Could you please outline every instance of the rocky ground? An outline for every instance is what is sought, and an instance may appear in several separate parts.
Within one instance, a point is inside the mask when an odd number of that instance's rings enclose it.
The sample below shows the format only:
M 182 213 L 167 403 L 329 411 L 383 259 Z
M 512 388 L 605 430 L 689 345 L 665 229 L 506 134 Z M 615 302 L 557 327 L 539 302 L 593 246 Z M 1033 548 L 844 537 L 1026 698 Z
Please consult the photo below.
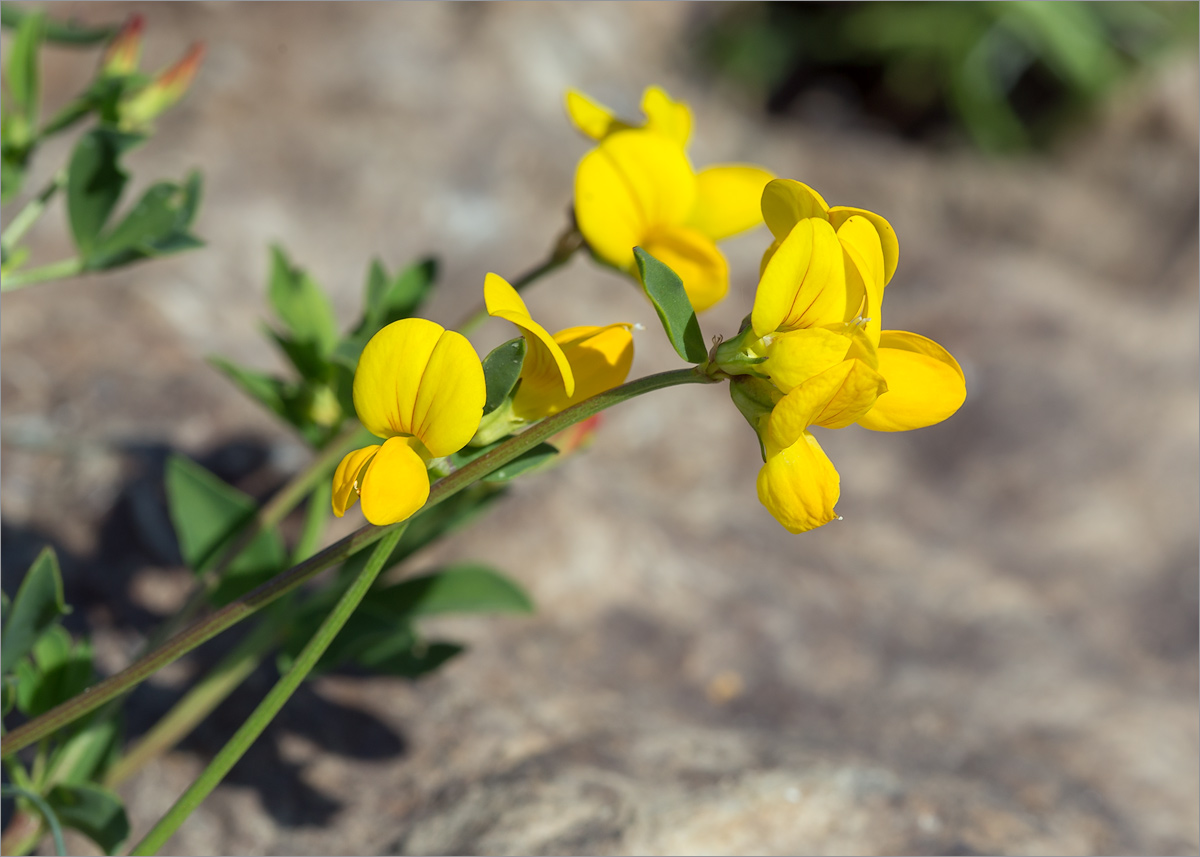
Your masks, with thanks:
M 159 482 L 164 454 L 183 450 L 261 494 L 304 463 L 304 448 L 204 363 L 211 353 L 265 368 L 281 366 L 261 337 L 268 242 L 279 241 L 331 289 L 343 320 L 358 313 L 362 271 L 373 254 L 396 266 L 426 252 L 442 256 L 446 283 L 429 312 L 447 324 L 477 299 L 486 270 L 513 276 L 540 259 L 563 222 L 575 162 L 585 149 L 562 117 L 561 92 L 575 85 L 631 111 L 645 83 L 659 82 L 695 108 L 694 161 L 750 160 L 890 217 L 902 241 L 901 267 L 888 291 L 886 326 L 923 332 L 946 345 L 965 366 L 970 398 L 952 421 L 914 433 L 824 432 L 821 441 L 842 474 L 844 521 L 799 537 L 785 533 L 755 501 L 758 444 L 720 388 L 680 388 L 613 410 L 590 453 L 520 484 L 498 510 L 415 565 L 488 557 L 527 586 L 540 607 L 535 617 L 446 619 L 430 630 L 469 642 L 473 651 L 422 683 L 333 675 L 309 684 L 166 849 L 174 853 L 780 853 L 1194 853 L 1200 848 L 1197 721 L 1198 169 L 1197 64 L 1182 60 L 1134 84 L 1107 112 L 1045 157 L 1005 161 L 905 144 L 875 133 L 763 119 L 737 94 L 699 72 L 687 51 L 698 11 L 689 4 L 87 4 L 55 6 L 95 22 L 146 13 L 149 65 L 166 63 L 197 38 L 210 50 L 195 90 L 135 162 L 143 178 L 204 170 L 203 250 L 109 275 L 4 295 L 0 331 L 3 414 L 3 568 L 7 590 L 43 542 L 61 550 L 76 629 L 94 633 L 105 669 L 117 669 L 186 587 L 162 512 Z M 635 375 L 676 365 L 648 306 L 626 283 L 580 259 L 527 293 L 532 310 L 549 328 L 622 320 L 642 322 Z M 264 669 L 185 744 L 122 787 L 138 835 L 165 810 L 271 684 Z M 732 296 L 702 320 L 706 333 L 732 332 L 751 303 L 763 231 L 731 243 Z M 132 729 L 145 729 L 221 642 L 143 688 L 128 711 Z M 50 99 L 63 98 L 87 76 L 93 56 L 58 52 L 45 65 Z M 36 232 L 44 259 L 66 252 L 58 211 Z M 477 339 L 482 350 L 510 334 L 497 324 Z M 63 154 L 59 146 L 38 162 L 48 171 Z

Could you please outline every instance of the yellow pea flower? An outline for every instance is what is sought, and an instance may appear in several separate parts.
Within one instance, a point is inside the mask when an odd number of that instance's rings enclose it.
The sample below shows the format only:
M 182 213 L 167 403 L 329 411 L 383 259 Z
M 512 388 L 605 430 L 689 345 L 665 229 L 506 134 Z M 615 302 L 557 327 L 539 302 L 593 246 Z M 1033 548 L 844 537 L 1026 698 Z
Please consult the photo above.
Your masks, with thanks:
M 650 87 L 642 100 L 648 121 L 639 128 L 616 118 L 609 110 L 575 91 L 567 93 L 567 110 L 578 129 L 599 142 L 578 164 L 575 182 L 575 214 L 579 229 L 595 257 L 636 278 L 633 248 L 638 245 L 673 269 L 680 277 L 695 310 L 702 311 L 716 304 L 728 292 L 728 264 L 715 243 L 754 227 L 761 222 L 759 198 L 772 175 L 761 167 L 740 164 L 714 165 L 695 173 L 684 150 L 690 133 L 691 113 L 685 104 L 673 101 L 661 89 Z
M 490 272 L 485 279 L 485 302 L 489 315 L 509 321 L 520 329 L 526 342 L 526 353 L 517 391 L 512 404 L 513 417 L 523 421 L 532 422 L 554 414 L 570 406 L 623 383 L 628 375 L 633 361 L 633 342 L 630 324 L 618 323 L 600 327 L 588 326 L 567 328 L 553 335 L 533 319 L 516 290 L 500 276 Z
M 894 231 L 884 217 L 859 208 L 831 207 L 809 186 L 790 180 L 774 180 L 765 187 L 762 202 L 764 219 L 776 239 L 767 251 L 751 317 L 752 332 L 763 339 L 760 348 L 767 360 L 760 367 L 785 394 L 809 377 L 849 357 L 861 359 L 887 379 L 887 392 L 858 422 L 866 428 L 884 431 L 900 431 L 932 425 L 947 418 L 966 400 L 965 379 L 957 361 L 939 344 L 912 332 L 882 330 L 880 320 L 884 290 L 896 268 L 899 251 Z
M 790 180 L 774 180 L 763 189 L 762 214 L 775 239 L 766 252 L 749 325 L 726 352 L 766 359 L 741 363 L 768 378 L 775 391 L 766 393 L 754 386 L 767 382 L 736 377 L 734 400 L 760 435 L 765 462 L 758 478 L 758 496 L 775 518 L 793 533 L 815 528 L 837 517 L 834 508 L 839 495 L 839 476 L 808 427 L 841 428 L 854 423 L 875 431 L 902 431 L 935 424 L 952 415 L 966 399 L 965 380 L 959 364 L 942 346 L 913 332 L 881 330 L 880 315 L 884 291 L 896 268 L 899 250 L 894 231 L 883 217 L 862 209 L 830 206 L 809 186 Z
M 339 518 L 361 497 L 363 513 L 371 524 L 384 525 L 406 520 L 426 503 L 430 488 L 426 461 L 452 454 L 464 447 L 478 429 L 487 395 L 481 361 L 468 339 L 431 321 L 415 318 L 392 322 L 377 333 L 364 348 L 353 381 L 353 399 L 359 419 L 367 429 L 385 441 L 346 454 L 334 473 L 332 507 Z

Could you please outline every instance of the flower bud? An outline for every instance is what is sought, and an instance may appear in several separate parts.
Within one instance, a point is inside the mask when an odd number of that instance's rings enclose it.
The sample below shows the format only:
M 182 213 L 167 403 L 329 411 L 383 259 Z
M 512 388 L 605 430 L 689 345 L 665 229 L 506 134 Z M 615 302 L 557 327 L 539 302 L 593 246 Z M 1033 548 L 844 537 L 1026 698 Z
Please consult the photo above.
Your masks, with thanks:
M 144 18 L 139 14 L 132 14 L 107 48 L 101 63 L 101 75 L 105 77 L 121 77 L 131 75 L 138 70 L 142 49 L 142 37 L 144 26 Z
M 188 90 L 197 72 L 205 51 L 203 43 L 195 43 L 179 62 L 160 73 L 150 84 L 133 95 L 120 106 L 121 125 L 126 128 L 144 128 L 156 117 L 179 101 Z

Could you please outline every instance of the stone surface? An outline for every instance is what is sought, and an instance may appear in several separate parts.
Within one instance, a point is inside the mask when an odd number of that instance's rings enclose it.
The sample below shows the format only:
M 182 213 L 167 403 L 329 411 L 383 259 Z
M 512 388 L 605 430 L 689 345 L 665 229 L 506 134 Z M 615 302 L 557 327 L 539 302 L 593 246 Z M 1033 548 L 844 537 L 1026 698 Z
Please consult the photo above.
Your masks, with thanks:
M 562 224 L 576 160 L 586 148 L 562 118 L 561 91 L 575 85 L 631 112 L 645 83 L 659 82 L 695 107 L 694 161 L 751 160 L 890 217 L 902 241 L 902 265 L 888 291 L 886 325 L 933 336 L 962 361 L 970 399 L 949 423 L 906 435 L 826 431 L 820 440 L 842 474 L 842 522 L 794 538 L 756 503 L 757 443 L 720 388 L 680 388 L 611 411 L 591 452 L 519 484 L 511 497 L 460 537 L 418 558 L 415 569 L 458 558 L 489 558 L 528 587 L 540 607 L 533 618 L 448 618 L 429 633 L 467 641 L 472 651 L 423 683 L 333 675 L 308 685 L 167 848 L 174 853 L 1198 853 L 1197 702 L 1197 65 L 1183 60 L 1136 84 L 1094 123 L 1044 157 L 998 162 L 857 133 L 767 121 L 696 68 L 686 52 L 698 12 L 689 4 L 278 4 L 58 5 L 96 22 L 141 9 L 148 18 L 148 65 L 167 63 L 196 37 L 210 46 L 196 89 L 136 158 L 143 179 L 205 170 L 204 250 L 108 275 L 5 295 L 1 322 L 5 589 L 45 540 L 63 551 L 75 629 L 93 632 L 106 669 L 116 669 L 184 589 L 157 483 L 166 451 L 190 452 L 260 496 L 303 463 L 303 447 L 204 364 L 209 353 L 272 369 L 281 365 L 262 340 L 268 242 L 280 241 L 330 289 L 343 321 L 356 315 L 365 263 L 375 254 L 394 266 L 429 252 L 443 257 L 444 285 L 429 313 L 447 324 L 476 302 L 486 270 L 513 276 L 539 260 Z M 527 293 L 532 310 L 549 328 L 621 320 L 641 322 L 635 375 L 676 365 L 650 309 L 626 283 L 580 259 Z M 165 810 L 271 684 L 264 668 L 183 746 L 122 787 L 139 834 Z M 751 303 L 764 232 L 731 242 L 732 295 L 702 320 L 706 333 L 732 332 Z M 220 641 L 134 696 L 129 725 L 143 730 L 228 643 Z M 63 99 L 89 72 L 93 56 L 58 52 L 45 68 L 51 98 Z M 36 231 L 42 258 L 57 258 L 67 247 L 58 212 Z M 494 324 L 476 340 L 482 350 L 510 334 Z M 63 149 L 38 161 L 48 172 Z

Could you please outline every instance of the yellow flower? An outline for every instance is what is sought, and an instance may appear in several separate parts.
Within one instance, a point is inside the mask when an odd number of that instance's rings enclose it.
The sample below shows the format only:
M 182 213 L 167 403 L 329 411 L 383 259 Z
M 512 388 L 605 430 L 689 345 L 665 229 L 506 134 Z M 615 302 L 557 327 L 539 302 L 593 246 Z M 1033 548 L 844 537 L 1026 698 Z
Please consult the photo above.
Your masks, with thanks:
M 633 356 L 631 324 L 617 323 L 601 327 L 589 326 L 568 328 L 552 335 L 532 318 L 516 290 L 504 279 L 490 272 L 485 279 L 485 302 L 489 315 L 507 320 L 519 328 L 526 342 L 526 353 L 517 390 L 512 405 L 513 417 L 528 422 L 539 420 L 624 382 L 631 368 Z
M 686 105 L 671 100 L 661 89 L 650 87 L 642 100 L 648 121 L 640 128 L 615 118 L 610 111 L 572 90 L 567 96 L 568 111 L 577 128 L 600 142 L 578 164 L 575 183 L 575 214 L 579 229 L 596 257 L 636 278 L 633 247 L 640 246 L 679 274 L 693 307 L 700 312 L 716 304 L 728 291 L 728 265 L 715 243 L 749 229 L 761 222 L 759 199 L 771 173 L 751 165 L 714 165 L 696 173 L 689 162 L 684 148 L 690 133 L 691 115 Z
M 338 518 L 361 497 L 364 515 L 371 524 L 384 525 L 406 520 L 426 503 L 430 488 L 426 461 L 454 453 L 466 445 L 479 426 L 486 397 L 484 374 L 477 353 L 466 338 L 431 321 L 416 318 L 397 321 L 384 327 L 366 344 L 354 377 L 353 400 L 361 423 L 385 442 L 351 452 L 343 458 L 334 475 L 332 505 Z
M 739 403 L 760 433 L 766 461 L 758 479 L 758 498 L 785 527 L 797 533 L 833 520 L 839 492 L 839 476 L 807 427 L 841 428 L 853 423 L 878 431 L 901 431 L 932 425 L 952 415 L 966 399 L 965 380 L 959 364 L 943 347 L 919 334 L 881 329 L 880 316 L 884 290 L 897 266 L 898 244 L 890 224 L 877 214 L 856 208 L 830 207 L 812 188 L 793 180 L 774 180 L 766 186 L 762 200 L 763 216 L 775 239 L 764 256 L 760 281 L 743 346 L 747 355 L 767 358 L 752 369 L 766 376 L 783 396 L 772 408 L 760 394 L 752 404 Z

